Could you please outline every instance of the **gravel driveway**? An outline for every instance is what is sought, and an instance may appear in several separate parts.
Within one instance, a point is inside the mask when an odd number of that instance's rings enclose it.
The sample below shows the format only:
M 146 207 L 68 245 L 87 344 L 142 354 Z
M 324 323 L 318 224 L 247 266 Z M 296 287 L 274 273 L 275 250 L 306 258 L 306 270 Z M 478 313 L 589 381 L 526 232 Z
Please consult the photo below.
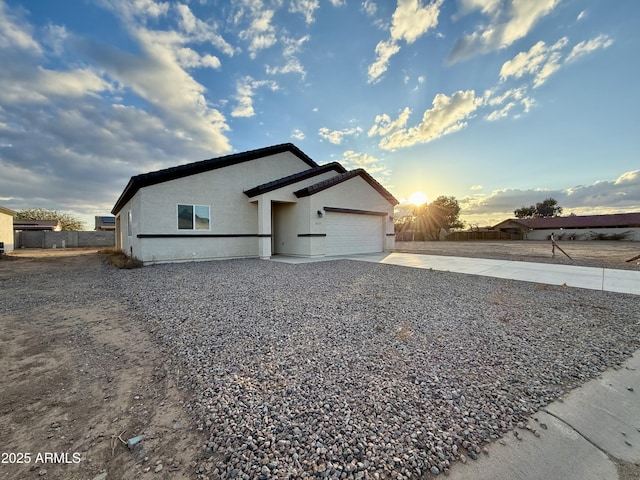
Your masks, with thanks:
M 453 462 L 481 454 L 485 444 L 523 426 L 537 410 L 609 367 L 616 367 L 640 346 L 640 321 L 637 296 L 567 288 L 345 260 L 296 265 L 254 259 L 161 265 L 116 274 L 128 303 L 149 322 L 184 364 L 181 382 L 193 388 L 193 400 L 188 406 L 211 437 L 206 447 L 211 457 L 199 470 L 213 478 L 420 478 L 447 471 Z M 544 430 L 533 432 L 544 437 Z

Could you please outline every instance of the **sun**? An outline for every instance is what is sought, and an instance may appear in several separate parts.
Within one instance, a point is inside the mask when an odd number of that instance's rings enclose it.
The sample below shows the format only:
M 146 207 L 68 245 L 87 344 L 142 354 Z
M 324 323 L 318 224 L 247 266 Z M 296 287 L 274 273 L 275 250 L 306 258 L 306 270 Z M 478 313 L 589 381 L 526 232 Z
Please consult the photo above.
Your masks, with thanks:
M 422 192 L 413 192 L 409 197 L 408 201 L 412 204 L 418 206 L 428 202 L 428 197 Z

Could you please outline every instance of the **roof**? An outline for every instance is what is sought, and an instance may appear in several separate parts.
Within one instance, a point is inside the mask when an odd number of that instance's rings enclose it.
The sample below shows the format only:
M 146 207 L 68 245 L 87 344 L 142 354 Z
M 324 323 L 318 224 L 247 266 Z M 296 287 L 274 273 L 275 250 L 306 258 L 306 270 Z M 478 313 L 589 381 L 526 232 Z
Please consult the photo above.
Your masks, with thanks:
M 286 177 L 263 184 L 245 191 L 245 193 L 249 198 L 262 194 L 290 185 L 295 183 L 333 170 L 339 173 L 346 173 L 346 169 L 342 165 L 337 162 L 332 162 L 327 164 L 314 168 L 293 174 Z
M 621 228 L 640 227 L 640 213 L 626 213 L 622 214 L 596 215 L 578 216 L 574 215 L 562 217 L 542 217 L 509 219 L 499 223 L 494 228 L 498 229 L 503 225 L 507 223 L 517 223 L 528 229 L 580 228 L 613 228 L 617 227 Z
M 7 215 L 14 216 L 18 213 L 8 208 L 0 206 L 0 213 L 3 213 Z
M 60 220 L 38 220 L 18 219 L 14 219 L 13 224 L 14 230 L 55 230 L 60 227 Z
M 293 144 L 286 143 L 229 155 L 177 166 L 131 177 L 127 185 L 111 211 L 115 216 L 123 207 L 141 188 L 205 172 L 285 152 L 291 152 L 312 168 L 317 168 L 319 165 Z
M 395 206 L 399 203 L 397 199 L 363 169 L 355 169 L 322 181 L 294 192 L 297 197 L 302 197 L 309 196 L 348 180 L 357 176 L 361 177 L 383 196 L 390 203 Z

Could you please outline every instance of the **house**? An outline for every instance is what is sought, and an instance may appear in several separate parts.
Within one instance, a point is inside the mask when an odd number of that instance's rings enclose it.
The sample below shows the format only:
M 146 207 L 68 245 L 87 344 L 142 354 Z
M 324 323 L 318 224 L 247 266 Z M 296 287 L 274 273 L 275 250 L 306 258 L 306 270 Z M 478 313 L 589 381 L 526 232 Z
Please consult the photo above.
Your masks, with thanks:
M 16 214 L 16 212 L 10 209 L 0 206 L 0 255 L 14 251 L 14 237 L 13 218 Z
M 132 177 L 111 212 L 116 218 L 116 248 L 149 264 L 153 263 L 245 257 L 270 258 L 273 254 L 309 257 L 376 252 L 392 249 L 394 244 L 393 207 L 399 202 L 363 169 L 347 170 L 337 162 L 319 165 L 294 145 L 287 143 L 173 167 Z
M 62 227 L 59 220 L 29 220 L 22 219 L 18 220 L 13 220 L 13 229 L 16 231 L 61 231 Z
M 553 232 L 555 239 L 564 240 L 614 239 L 618 238 L 633 241 L 640 241 L 640 213 L 626 213 L 622 214 L 596 215 L 577 216 L 573 215 L 562 217 L 541 217 L 508 219 L 494 226 L 494 229 L 502 232 L 522 235 L 522 239 L 535 240 L 547 240 Z
M 115 217 L 111 216 L 95 216 L 95 231 L 115 231 Z

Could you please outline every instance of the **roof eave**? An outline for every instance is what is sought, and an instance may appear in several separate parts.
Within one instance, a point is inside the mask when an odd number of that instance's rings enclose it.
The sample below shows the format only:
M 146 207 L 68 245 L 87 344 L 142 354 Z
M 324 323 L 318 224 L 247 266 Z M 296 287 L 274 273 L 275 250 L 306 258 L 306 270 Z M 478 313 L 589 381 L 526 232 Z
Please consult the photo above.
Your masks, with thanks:
M 315 168 L 320 166 L 291 142 L 238 153 L 168 168 L 131 177 L 123 192 L 112 209 L 111 213 L 116 215 L 137 192 L 141 188 L 221 168 L 289 151 L 311 167 Z

